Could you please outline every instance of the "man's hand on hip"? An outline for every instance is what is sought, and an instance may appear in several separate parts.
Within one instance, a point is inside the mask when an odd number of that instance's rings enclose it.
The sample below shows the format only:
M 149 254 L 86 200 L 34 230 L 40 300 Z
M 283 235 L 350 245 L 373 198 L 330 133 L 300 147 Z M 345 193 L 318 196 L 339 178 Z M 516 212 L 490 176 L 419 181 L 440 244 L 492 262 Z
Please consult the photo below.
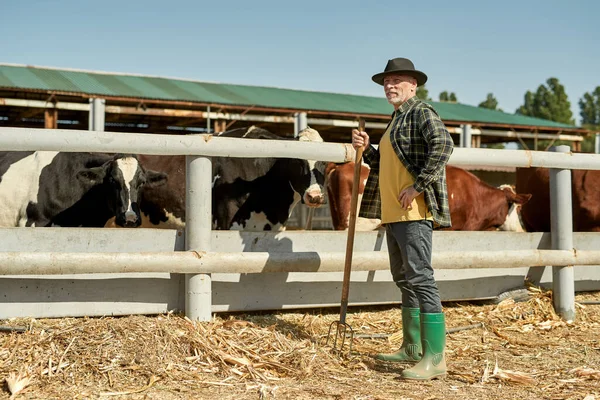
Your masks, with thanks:
M 419 195 L 419 193 L 412 185 L 401 191 L 401 192 L 398 199 L 402 208 L 406 210 L 408 210 L 412 209 L 411 205 L 413 200 Z

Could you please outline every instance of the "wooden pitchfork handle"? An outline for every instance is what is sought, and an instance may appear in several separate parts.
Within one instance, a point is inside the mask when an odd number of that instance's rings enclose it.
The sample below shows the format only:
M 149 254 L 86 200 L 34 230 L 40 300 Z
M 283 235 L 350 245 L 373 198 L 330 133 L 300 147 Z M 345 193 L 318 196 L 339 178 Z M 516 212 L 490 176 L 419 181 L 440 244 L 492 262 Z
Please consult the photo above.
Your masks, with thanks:
M 346 249 L 342 291 L 340 315 L 340 323 L 345 325 L 348 303 L 350 279 L 354 240 L 357 216 L 358 198 L 358 193 L 360 181 L 361 166 L 361 162 L 363 151 L 362 147 L 356 150 L 351 201 L 349 224 Z M 365 131 L 365 122 L 363 118 L 359 118 L 359 131 Z

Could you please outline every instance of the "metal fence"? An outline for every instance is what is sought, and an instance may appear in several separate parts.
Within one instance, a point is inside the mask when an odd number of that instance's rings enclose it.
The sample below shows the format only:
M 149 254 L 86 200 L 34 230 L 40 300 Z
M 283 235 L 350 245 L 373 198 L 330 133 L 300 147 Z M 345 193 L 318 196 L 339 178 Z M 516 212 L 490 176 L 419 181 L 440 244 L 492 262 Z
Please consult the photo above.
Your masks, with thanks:
M 185 253 L 129 253 L 101 254 L 4 252 L 0 254 L 0 273 L 21 275 L 51 273 L 62 274 L 172 271 L 186 273 L 185 312 L 188 317 L 198 320 L 208 320 L 211 316 L 211 272 L 221 272 L 224 264 L 238 273 L 259 273 L 280 270 L 293 270 L 330 271 L 343 269 L 343 253 L 323 254 L 302 254 L 292 252 L 275 256 L 271 253 L 211 253 L 211 156 L 247 157 L 278 157 L 303 158 L 321 161 L 345 162 L 353 159 L 353 151 L 349 145 L 340 144 L 260 140 L 245 141 L 243 146 L 239 146 L 240 139 L 213 137 L 209 135 L 156 135 L 115 133 L 88 131 L 0 128 L 0 149 L 8 151 L 29 151 L 36 150 L 74 152 L 115 152 L 168 155 L 186 155 L 186 212 Z M 600 155 L 570 154 L 567 146 L 559 146 L 557 152 L 456 148 L 449 162 L 454 165 L 480 165 L 551 168 L 552 244 L 553 250 L 538 250 L 527 254 L 507 251 L 501 256 L 492 252 L 434 254 L 434 268 L 464 268 L 478 263 L 500 265 L 509 268 L 534 265 L 554 265 L 555 307 L 562 317 L 571 321 L 575 315 L 573 276 L 573 265 L 600 265 L 600 253 L 595 251 L 577 251 L 573 250 L 572 231 L 570 169 L 600 169 Z M 361 265 L 370 270 L 387 268 L 387 257 L 375 257 L 371 254 L 357 254 L 357 260 L 364 259 Z

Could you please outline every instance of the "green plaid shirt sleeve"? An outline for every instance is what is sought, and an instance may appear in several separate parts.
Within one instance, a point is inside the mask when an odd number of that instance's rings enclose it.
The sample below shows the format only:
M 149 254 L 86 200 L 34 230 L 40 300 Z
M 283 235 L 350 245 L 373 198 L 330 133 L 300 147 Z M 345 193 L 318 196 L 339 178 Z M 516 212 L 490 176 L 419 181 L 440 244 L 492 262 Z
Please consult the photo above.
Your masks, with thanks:
M 425 161 L 425 164 L 417 176 L 413 185 L 418 192 L 422 192 L 435 181 L 439 179 L 441 173 L 443 172 L 453 150 L 453 142 L 446 128 L 437 113 L 433 110 L 429 108 L 421 108 L 419 118 L 419 130 L 428 146 L 429 151 Z
M 381 204 L 378 181 L 379 181 L 379 168 L 380 154 L 378 149 L 371 145 L 364 149 L 363 156 L 364 162 L 369 165 L 370 171 L 363 193 L 359 215 L 364 218 L 377 219 L 381 219 Z

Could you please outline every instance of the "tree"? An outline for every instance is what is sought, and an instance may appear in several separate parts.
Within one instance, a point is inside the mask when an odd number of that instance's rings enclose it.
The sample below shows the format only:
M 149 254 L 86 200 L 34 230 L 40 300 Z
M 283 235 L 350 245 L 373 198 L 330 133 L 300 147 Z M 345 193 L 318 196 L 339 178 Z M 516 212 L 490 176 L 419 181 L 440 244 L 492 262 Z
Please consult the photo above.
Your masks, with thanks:
M 498 102 L 497 100 L 492 93 L 488 93 L 486 99 L 477 106 L 479 107 L 494 110 L 503 111 L 500 109 L 498 109 Z
M 590 128 L 588 129 L 597 129 L 600 125 L 600 86 L 597 86 L 592 93 L 586 92 L 583 96 L 579 101 L 581 121 L 582 125 Z
M 581 151 L 585 153 L 595 153 L 595 135 L 593 134 L 585 137 L 583 141 L 581 143 Z
M 420 99 L 424 101 L 432 101 L 432 100 L 429 96 L 429 94 L 428 89 L 423 85 L 421 86 L 417 87 L 416 94 L 416 96 Z
M 535 93 L 527 91 L 524 97 L 524 104 L 516 110 L 518 114 L 545 119 L 566 124 L 574 124 L 573 116 L 570 107 L 570 103 L 564 87 L 557 78 L 550 78 L 546 81 L 546 85 L 540 85 Z
M 583 127 L 592 131 L 600 131 L 600 86 L 597 86 L 592 93 L 586 92 L 579 101 L 581 121 Z M 581 148 L 583 152 L 595 153 L 595 135 L 589 135 L 583 140 Z
M 439 100 L 443 102 L 457 102 L 457 98 L 455 93 L 453 92 L 449 93 L 446 91 L 444 91 L 439 94 Z

